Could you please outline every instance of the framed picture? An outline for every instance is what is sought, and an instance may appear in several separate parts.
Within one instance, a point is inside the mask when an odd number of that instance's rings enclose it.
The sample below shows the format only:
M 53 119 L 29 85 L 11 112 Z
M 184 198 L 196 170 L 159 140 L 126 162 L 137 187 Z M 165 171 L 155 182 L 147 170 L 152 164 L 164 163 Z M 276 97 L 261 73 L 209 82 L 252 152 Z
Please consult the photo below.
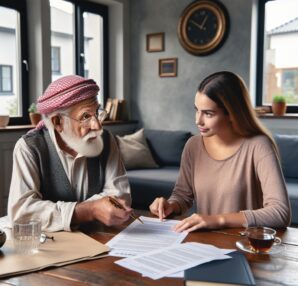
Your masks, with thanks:
M 159 76 L 162 77 L 176 77 L 177 75 L 177 58 L 167 58 L 165 59 L 159 59 Z
M 164 51 L 164 33 L 156 33 L 152 34 L 147 34 L 146 37 L 146 48 L 147 52 L 157 52 Z
M 110 114 L 110 120 L 114 121 L 117 120 L 119 111 L 119 99 L 115 98 L 112 101 L 112 108 Z
M 112 119 L 110 118 L 113 105 L 113 101 L 112 98 L 108 98 L 106 103 L 105 110 L 107 111 L 108 115 L 107 119 L 110 119 L 108 120 Z

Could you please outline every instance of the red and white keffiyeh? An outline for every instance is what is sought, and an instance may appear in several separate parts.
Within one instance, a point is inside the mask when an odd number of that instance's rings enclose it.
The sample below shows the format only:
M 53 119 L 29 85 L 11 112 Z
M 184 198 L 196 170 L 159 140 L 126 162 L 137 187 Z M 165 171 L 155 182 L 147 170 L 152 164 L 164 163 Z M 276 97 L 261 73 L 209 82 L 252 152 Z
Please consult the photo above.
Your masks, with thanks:
M 80 76 L 76 75 L 68 75 L 60 78 L 50 84 L 45 91 L 43 95 L 39 97 L 37 103 L 37 107 L 38 111 L 42 114 L 48 114 L 59 109 L 66 108 L 89 98 L 95 97 L 100 89 L 93 79 L 86 79 Z
M 99 88 L 95 81 L 91 79 L 86 79 L 80 76 L 76 75 L 68 75 L 60 78 L 50 84 L 45 91 L 43 95 L 38 98 L 37 105 L 37 110 L 42 114 L 48 114 L 57 110 L 66 108 L 87 99 L 92 98 L 97 96 Z M 34 129 L 29 131 L 30 132 L 43 128 L 46 125 L 42 119 Z

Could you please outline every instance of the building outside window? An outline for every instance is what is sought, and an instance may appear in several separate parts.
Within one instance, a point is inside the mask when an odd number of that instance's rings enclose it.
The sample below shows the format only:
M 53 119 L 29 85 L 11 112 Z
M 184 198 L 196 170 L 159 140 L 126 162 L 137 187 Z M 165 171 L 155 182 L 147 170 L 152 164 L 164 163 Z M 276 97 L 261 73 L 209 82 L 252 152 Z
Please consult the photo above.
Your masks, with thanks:
M 60 47 L 51 47 L 51 64 L 52 74 L 59 74 L 60 72 Z
M 257 105 L 270 105 L 275 95 L 285 95 L 288 106 L 287 112 L 298 112 L 298 58 L 297 54 L 298 48 L 298 0 L 260 0 L 259 15 L 259 39 L 258 63 L 262 62 L 258 68 L 257 91 Z
M 0 65 L 0 94 L 8 94 L 12 95 L 13 90 L 12 73 L 12 66 L 6 65 Z
M 15 0 L 7 1 L 0 0 L 0 84 L 0 114 L 9 114 L 11 118 L 10 120 L 10 124 L 24 124 L 28 118 L 27 110 L 29 101 L 28 86 L 28 70 L 26 33 L 27 29 L 26 12 L 26 1 L 19 1 Z

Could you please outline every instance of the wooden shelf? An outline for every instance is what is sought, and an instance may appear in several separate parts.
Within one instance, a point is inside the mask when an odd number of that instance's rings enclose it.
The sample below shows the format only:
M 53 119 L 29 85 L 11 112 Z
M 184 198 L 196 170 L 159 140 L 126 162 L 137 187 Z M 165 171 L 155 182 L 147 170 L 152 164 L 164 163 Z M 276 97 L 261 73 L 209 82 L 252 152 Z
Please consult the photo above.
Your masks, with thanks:
M 34 128 L 36 126 L 32 125 L 10 125 L 6 127 L 0 127 L 0 132 L 4 131 L 8 131 L 29 130 Z M 139 123 L 135 120 L 121 121 L 123 120 L 116 120 L 114 121 L 105 121 L 103 122 L 103 126 L 124 125 L 127 124 L 135 124 Z
M 266 113 L 264 114 L 259 114 L 258 116 L 259 118 L 274 119 L 298 119 L 298 114 L 296 113 L 288 113 L 282 116 L 275 116 L 274 114 L 270 113 Z

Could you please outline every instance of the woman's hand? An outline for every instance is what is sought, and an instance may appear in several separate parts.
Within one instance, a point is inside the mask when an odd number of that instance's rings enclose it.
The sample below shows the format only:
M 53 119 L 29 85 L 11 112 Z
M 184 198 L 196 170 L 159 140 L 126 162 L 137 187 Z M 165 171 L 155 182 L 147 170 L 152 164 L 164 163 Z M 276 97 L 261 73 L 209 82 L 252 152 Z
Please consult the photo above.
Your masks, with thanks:
M 183 232 L 181 231 L 191 232 L 195 230 L 204 228 L 213 229 L 220 228 L 224 226 L 224 220 L 225 220 L 223 215 L 204 215 L 194 214 L 189 217 L 181 221 L 175 226 L 173 230 L 177 232 Z
M 162 220 L 175 211 L 173 204 L 168 202 L 165 198 L 161 197 L 160 198 L 156 198 L 153 202 L 149 207 L 151 213 L 159 217 L 160 220 Z

